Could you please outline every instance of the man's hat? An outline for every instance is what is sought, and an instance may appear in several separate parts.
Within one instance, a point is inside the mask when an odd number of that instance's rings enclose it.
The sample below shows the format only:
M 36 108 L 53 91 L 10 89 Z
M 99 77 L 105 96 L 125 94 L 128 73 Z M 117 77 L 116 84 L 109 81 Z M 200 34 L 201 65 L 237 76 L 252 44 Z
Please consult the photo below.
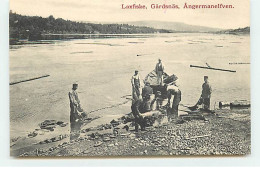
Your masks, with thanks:
M 204 76 L 204 79 L 208 79 L 208 76 Z
M 73 86 L 73 88 L 77 87 L 78 85 L 79 84 L 75 83 L 71 86 Z
M 135 72 L 138 72 L 138 70 L 135 70 Z

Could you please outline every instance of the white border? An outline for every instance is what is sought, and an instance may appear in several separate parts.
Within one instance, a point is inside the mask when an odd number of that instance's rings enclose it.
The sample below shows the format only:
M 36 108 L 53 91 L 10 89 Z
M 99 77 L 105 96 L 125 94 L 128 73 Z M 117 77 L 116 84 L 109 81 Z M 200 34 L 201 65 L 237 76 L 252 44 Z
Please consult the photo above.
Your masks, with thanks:
M 260 91 L 260 47 L 260 24 L 259 20 L 260 12 L 260 0 L 251 0 L 251 78 L 252 112 L 252 154 L 244 157 L 227 157 L 211 158 L 207 157 L 183 158 L 174 158 L 168 159 L 164 158 L 142 159 L 84 159 L 39 159 L 33 160 L 25 159 L 14 159 L 9 156 L 9 85 L 9 81 L 8 38 L 8 24 L 9 4 L 9 0 L 0 0 L 0 166 L 74 166 L 260 166 L 260 109 L 259 101 Z

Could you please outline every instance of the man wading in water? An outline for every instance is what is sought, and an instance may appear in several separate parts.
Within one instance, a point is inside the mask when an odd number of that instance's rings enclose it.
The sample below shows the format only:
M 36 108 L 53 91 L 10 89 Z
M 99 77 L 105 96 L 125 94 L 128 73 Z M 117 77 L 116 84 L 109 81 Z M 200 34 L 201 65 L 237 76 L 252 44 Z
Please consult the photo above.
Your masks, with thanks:
M 71 124 L 70 140 L 72 140 L 77 138 L 80 136 L 80 132 L 81 126 L 83 123 L 82 118 L 86 117 L 87 115 L 83 110 L 81 107 L 79 97 L 78 99 L 78 94 L 76 90 L 77 90 L 78 86 L 76 83 L 72 85 L 72 91 L 67 95 L 69 95 L 70 105 L 70 126 Z
M 87 115 L 81 107 L 79 97 L 78 99 L 78 94 L 76 90 L 77 90 L 78 86 L 79 85 L 75 83 L 72 87 L 72 91 L 67 95 L 69 95 L 70 105 L 70 122 L 75 122 L 79 120 L 81 118 L 83 118 L 87 116 Z
M 78 84 L 73 84 L 72 90 L 73 91 L 69 92 L 70 108 L 70 122 L 74 122 L 79 119 L 79 111 L 82 112 L 78 109 L 81 109 L 80 104 L 80 100 L 79 100 L 77 91 L 76 91 L 78 87 Z

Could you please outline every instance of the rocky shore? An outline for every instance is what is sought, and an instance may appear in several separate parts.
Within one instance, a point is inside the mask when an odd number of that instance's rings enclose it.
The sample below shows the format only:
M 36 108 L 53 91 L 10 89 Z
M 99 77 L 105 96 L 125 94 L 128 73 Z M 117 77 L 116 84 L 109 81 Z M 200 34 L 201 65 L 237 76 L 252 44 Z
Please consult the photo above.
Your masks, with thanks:
M 202 113 L 205 119 L 200 119 L 192 118 L 186 119 L 182 118 L 169 122 L 165 121 L 159 124 L 147 127 L 146 131 L 134 132 L 134 128 L 128 122 L 129 128 L 127 132 L 125 124 L 114 126 L 118 128 L 107 128 L 92 130 L 81 129 L 79 137 L 49 148 L 41 149 L 41 144 L 36 144 L 39 146 L 32 152 L 20 154 L 21 157 L 49 156 L 47 157 L 66 156 L 81 156 L 85 157 L 116 156 L 155 156 L 200 155 L 243 155 L 250 154 L 251 148 L 250 113 L 249 109 L 226 110 L 216 110 L 215 114 L 209 113 Z M 115 134 L 115 129 L 117 130 Z

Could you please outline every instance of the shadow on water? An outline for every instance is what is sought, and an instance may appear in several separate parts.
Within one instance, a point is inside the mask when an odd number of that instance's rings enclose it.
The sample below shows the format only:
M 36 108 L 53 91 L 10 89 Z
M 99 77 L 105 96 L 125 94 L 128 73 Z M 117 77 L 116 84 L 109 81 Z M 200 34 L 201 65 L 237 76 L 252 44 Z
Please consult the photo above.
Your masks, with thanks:
M 80 134 L 81 126 L 84 124 L 80 121 L 76 122 L 70 122 L 70 140 L 74 140 L 78 138 L 79 138 Z

